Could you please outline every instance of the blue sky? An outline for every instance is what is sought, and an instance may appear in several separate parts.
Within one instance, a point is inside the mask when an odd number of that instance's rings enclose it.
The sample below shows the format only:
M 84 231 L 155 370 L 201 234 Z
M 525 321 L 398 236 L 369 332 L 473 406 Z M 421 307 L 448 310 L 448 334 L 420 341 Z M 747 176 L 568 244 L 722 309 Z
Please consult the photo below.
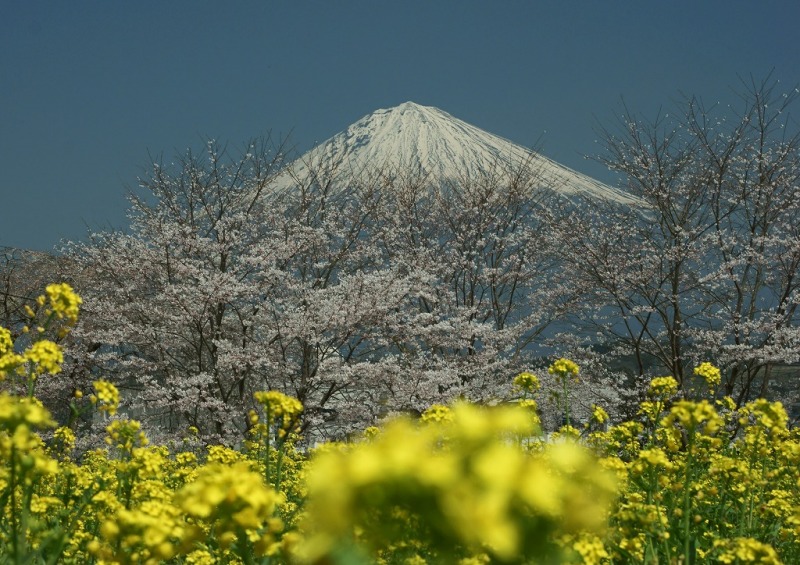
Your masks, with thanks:
M 545 155 L 606 182 L 614 181 L 602 167 L 583 156 L 597 153 L 596 124 L 610 125 L 619 111 L 622 96 L 630 109 L 651 116 L 680 98 L 681 93 L 695 94 L 710 102 L 733 103 L 740 76 L 762 78 L 771 71 L 787 88 L 800 82 L 800 49 L 797 38 L 800 2 L 792 1 L 483 1 L 220 1 L 52 2 L 6 0 L 0 4 L 0 245 L 50 250 L 61 241 L 82 239 L 89 230 L 126 227 L 126 192 L 148 161 L 148 153 L 170 157 L 211 137 L 237 145 L 252 137 L 290 135 L 298 150 L 307 150 L 371 111 L 409 100 L 438 107 L 481 128 L 528 146 L 537 144 Z

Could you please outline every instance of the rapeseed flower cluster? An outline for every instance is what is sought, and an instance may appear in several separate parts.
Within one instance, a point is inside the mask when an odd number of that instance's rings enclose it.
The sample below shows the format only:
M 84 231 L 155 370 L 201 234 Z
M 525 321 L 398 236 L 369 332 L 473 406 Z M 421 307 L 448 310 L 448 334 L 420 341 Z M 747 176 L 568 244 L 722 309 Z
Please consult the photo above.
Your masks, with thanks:
M 675 399 L 678 384 L 670 376 L 651 380 L 647 401 L 640 407 L 641 422 L 625 422 L 591 435 L 588 442 L 602 458 L 600 463 L 617 471 L 625 486 L 609 517 L 610 528 L 603 539 L 614 562 L 800 563 L 799 522 L 800 500 L 798 464 L 800 460 L 800 434 L 788 428 L 788 417 L 780 403 L 759 399 L 738 409 L 730 398 L 694 401 Z M 696 374 L 708 376 L 709 385 L 715 384 L 717 371 L 711 364 L 702 364 Z
M 54 375 L 61 371 L 61 365 L 64 361 L 63 354 L 60 347 L 56 343 L 46 340 L 41 340 L 34 343 L 24 352 L 23 357 L 30 365 L 30 374 L 34 379 L 40 375 L 48 373 Z
M 663 430 L 684 430 L 690 434 L 698 433 L 708 436 L 714 436 L 724 422 L 712 404 L 705 399 L 698 402 L 682 400 L 677 402 L 672 406 L 662 422 Z
M 126 420 L 114 420 L 106 428 L 107 435 L 104 441 L 110 446 L 114 447 L 123 453 L 129 456 L 133 455 L 134 448 L 143 447 L 147 445 L 149 441 L 144 433 L 141 429 L 141 425 L 138 421 L 124 419 Z
M 449 406 L 438 404 L 433 404 L 426 410 L 422 414 L 420 418 L 423 423 L 430 423 L 439 424 L 453 421 L 453 413 Z M 371 437 L 375 437 L 377 434 L 377 429 L 367 434 Z
M 694 375 L 701 377 L 712 391 L 721 381 L 721 370 L 708 362 L 705 362 L 694 368 Z
M 0 356 L 4 356 L 9 353 L 13 351 L 14 343 L 11 332 L 7 329 L 3 327 L 0 327 Z
M 263 408 L 266 414 L 267 425 L 277 425 L 279 432 L 279 436 L 282 437 L 292 430 L 297 423 L 304 407 L 297 399 L 286 395 L 278 391 L 259 391 L 254 394 L 254 398 Z
M 751 538 L 735 538 L 728 540 L 718 540 L 714 542 L 714 548 L 718 562 L 726 564 L 746 564 L 779 565 L 782 563 L 773 547 Z
M 513 384 L 515 388 L 528 394 L 534 394 L 539 390 L 541 385 L 537 376 L 529 372 L 521 372 L 514 379 Z
M 273 535 L 282 529 L 283 523 L 275 515 L 276 509 L 284 497 L 265 485 L 263 477 L 252 470 L 249 464 L 243 461 L 230 465 L 213 463 L 199 469 L 195 480 L 183 487 L 176 495 L 176 503 L 186 516 L 205 526 L 208 531 L 214 531 L 220 545 L 225 549 L 236 543 L 259 556 L 279 551 Z M 250 548 L 252 534 L 256 534 L 255 544 Z
M 51 452 L 53 453 L 58 457 L 64 456 L 69 457 L 75 447 L 76 437 L 74 431 L 70 428 L 65 426 L 61 426 L 54 431 L 53 436 L 53 443 L 51 446 Z
M 570 376 L 575 377 L 578 375 L 579 371 L 578 365 L 572 361 L 564 358 L 561 358 L 554 362 L 548 369 L 549 374 L 563 378 Z
M 65 318 L 68 322 L 73 324 L 77 321 L 79 313 L 79 308 L 82 303 L 81 297 L 75 293 L 72 287 L 65 283 L 47 285 L 45 290 L 49 300 L 50 311 L 56 315 L 59 319 Z
M 34 398 L 21 398 L 10 395 L 4 392 L 0 392 L 0 430 L 8 432 L 12 432 L 21 427 L 37 429 L 45 429 L 54 426 L 54 422 L 49 413 L 38 399 Z
M 100 412 L 112 416 L 116 415 L 120 401 L 119 391 L 113 384 L 105 380 L 101 379 L 93 382 L 95 393 L 90 396 L 90 400 Z
M 597 424 L 602 425 L 609 421 L 609 416 L 605 409 L 601 406 L 597 405 L 592 405 L 592 413 L 591 418 L 592 422 Z
M 114 515 L 113 519 L 107 519 L 99 526 L 100 537 L 88 545 L 90 553 L 104 561 L 115 563 L 156 565 L 172 558 L 180 551 L 182 542 L 186 538 L 187 530 L 180 509 L 167 502 L 156 500 L 147 500 L 134 509 L 120 508 Z
M 465 559 L 485 555 L 507 562 L 519 555 L 556 555 L 561 551 L 556 542 L 558 536 L 602 529 L 606 508 L 616 492 L 612 475 L 598 468 L 588 450 L 573 443 L 555 444 L 535 453 L 520 447 L 520 440 L 538 434 L 538 429 L 527 410 L 509 406 L 488 409 L 460 403 L 447 410 L 437 406 L 421 425 L 409 419 L 397 419 L 386 425 L 381 434 L 366 441 L 339 449 L 324 450 L 312 463 L 307 481 L 309 498 L 305 528 L 311 535 L 300 557 L 312 562 L 357 544 L 368 561 L 382 555 L 413 550 L 414 558 L 446 562 L 458 556 Z M 408 531 L 416 534 L 414 547 L 407 545 Z
M 7 353 L 0 355 L 0 381 L 4 380 L 11 375 L 24 375 L 23 366 L 25 362 L 25 358 L 22 356 L 17 354 L 12 351 L 7 352 Z
M 549 366 L 548 373 L 554 377 L 558 387 L 550 391 L 555 401 L 558 410 L 563 416 L 563 423 L 567 426 L 571 426 L 571 403 L 570 386 L 571 382 L 578 382 L 579 366 L 571 360 L 560 358 Z
M 650 382 L 648 390 L 648 396 L 662 399 L 666 399 L 677 393 L 678 389 L 678 381 L 671 376 L 666 376 L 664 377 L 655 377 Z
M 36 379 L 46 374 L 55 375 L 61 372 L 61 367 L 64 361 L 63 353 L 60 346 L 55 342 L 44 338 L 43 334 L 51 327 L 56 330 L 57 339 L 69 332 L 69 326 L 77 320 L 80 299 L 67 284 L 48 286 L 47 292 L 50 297 L 50 307 L 43 311 L 46 317 L 37 328 L 40 338 L 32 343 L 26 348 L 16 347 L 11 331 L 7 328 L 0 327 L 0 382 L 11 377 L 18 378 L 26 388 L 27 396 L 33 397 Z M 29 305 L 25 305 L 26 312 L 32 318 L 37 318 L 37 313 Z M 37 298 L 37 305 L 41 308 L 45 306 L 47 300 L 43 294 Z M 26 334 L 30 329 L 26 326 L 21 329 Z
M 140 423 L 118 415 L 119 393 L 113 384 L 99 379 L 90 398 L 74 397 L 81 410 L 95 409 L 105 418 L 107 447 L 74 456 L 77 428 L 57 425 L 35 394 L 34 381 L 46 374 L 56 375 L 63 360 L 57 343 L 43 338 L 25 347 L 14 343 L 12 332 L 0 327 L 0 376 L 23 379 L 0 393 L 0 561 L 12 563 L 327 563 L 437 563 L 550 562 L 595 564 L 646 563 L 800 563 L 800 436 L 780 403 L 760 399 L 738 407 L 730 397 L 687 400 L 673 377 L 654 378 L 634 420 L 612 423 L 604 409 L 593 405 L 591 422 L 581 430 L 567 424 L 547 440 L 540 435 L 536 399 L 539 381 L 531 372 L 515 377 L 511 402 L 490 409 L 465 403 L 431 406 L 419 419 L 399 418 L 365 431 L 356 442 L 324 444 L 306 453 L 297 446 L 302 404 L 276 390 L 255 393 L 263 414 L 253 413 L 243 450 L 220 446 L 182 445 L 183 451 L 162 445 L 150 445 Z M 51 323 L 74 323 L 81 300 L 65 285 L 53 285 L 37 303 Z M 580 371 L 574 362 L 560 358 L 547 372 L 562 388 L 562 408 L 569 414 L 568 386 Z M 705 362 L 694 370 L 713 389 L 720 381 L 722 372 Z M 24 397 L 9 393 L 26 388 Z

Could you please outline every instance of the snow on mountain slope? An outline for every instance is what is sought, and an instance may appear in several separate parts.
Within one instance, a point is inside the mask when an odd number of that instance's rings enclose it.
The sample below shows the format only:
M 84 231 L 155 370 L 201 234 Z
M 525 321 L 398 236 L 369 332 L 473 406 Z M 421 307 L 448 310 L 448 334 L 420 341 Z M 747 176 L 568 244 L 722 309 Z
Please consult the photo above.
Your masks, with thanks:
M 343 131 L 306 153 L 291 165 L 288 172 L 276 179 L 276 189 L 288 188 L 298 179 L 307 179 L 310 172 L 324 171 L 328 174 L 335 170 L 334 178 L 346 179 L 363 172 L 380 171 L 392 173 L 424 173 L 437 180 L 479 179 L 486 175 L 508 175 L 524 166 L 538 179 L 537 184 L 567 195 L 578 194 L 635 205 L 636 200 L 623 192 L 561 165 L 528 149 L 462 121 L 437 108 L 407 102 L 395 107 L 378 110 L 362 118 Z

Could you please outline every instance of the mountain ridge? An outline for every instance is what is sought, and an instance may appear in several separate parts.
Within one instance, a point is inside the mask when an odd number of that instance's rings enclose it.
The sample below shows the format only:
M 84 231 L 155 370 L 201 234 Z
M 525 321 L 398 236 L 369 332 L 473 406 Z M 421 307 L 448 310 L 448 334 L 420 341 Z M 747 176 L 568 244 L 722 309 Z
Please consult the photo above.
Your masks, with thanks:
M 536 152 L 461 120 L 438 108 L 408 101 L 397 106 L 378 110 L 364 116 L 346 128 L 310 150 L 289 165 L 289 170 L 276 179 L 277 188 L 285 188 L 320 171 L 330 174 L 334 183 L 343 182 L 367 170 L 422 173 L 437 181 L 473 179 L 494 175 L 502 176 L 518 173 L 521 168 L 527 168 L 536 185 L 567 195 L 581 195 L 635 205 L 637 200 L 620 190 L 559 164 Z

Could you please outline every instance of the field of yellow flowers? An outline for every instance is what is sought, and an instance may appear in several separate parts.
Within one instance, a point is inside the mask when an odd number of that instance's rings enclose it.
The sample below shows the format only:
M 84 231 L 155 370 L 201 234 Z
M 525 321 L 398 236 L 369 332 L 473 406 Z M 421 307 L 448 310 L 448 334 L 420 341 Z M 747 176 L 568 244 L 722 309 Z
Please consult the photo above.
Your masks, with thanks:
M 398 417 L 348 443 L 331 443 L 300 451 L 295 431 L 303 409 L 298 401 L 273 390 L 255 393 L 260 410 L 250 414 L 252 427 L 240 450 L 219 446 L 183 450 L 149 443 L 138 422 L 118 416 L 119 393 L 111 383 L 99 379 L 88 397 L 76 394 L 72 411 L 94 410 L 107 421 L 106 448 L 76 455 L 73 427 L 57 425 L 33 393 L 36 378 L 56 378 L 64 358 L 56 342 L 34 338 L 26 349 L 14 343 L 8 330 L 0 327 L 0 376 L 5 390 L 28 391 L 24 394 L 0 393 L 0 563 L 412 563 L 800 563 L 800 436 L 780 404 L 759 400 L 737 409 L 731 400 L 712 395 L 721 374 L 707 362 L 694 369 L 712 391 L 708 398 L 684 399 L 672 377 L 653 378 L 637 419 L 606 428 L 606 411 L 596 406 L 592 421 L 581 429 L 568 425 L 546 439 L 540 432 L 535 397 L 539 382 L 535 375 L 523 372 L 513 381 L 520 398 L 501 406 L 483 407 L 464 403 L 432 407 L 418 419 Z M 35 336 L 55 327 L 63 336 L 76 321 L 81 300 L 68 285 L 50 285 L 30 314 L 42 323 L 31 331 Z M 565 385 L 579 373 L 576 364 L 562 358 L 552 365 L 549 373 Z

